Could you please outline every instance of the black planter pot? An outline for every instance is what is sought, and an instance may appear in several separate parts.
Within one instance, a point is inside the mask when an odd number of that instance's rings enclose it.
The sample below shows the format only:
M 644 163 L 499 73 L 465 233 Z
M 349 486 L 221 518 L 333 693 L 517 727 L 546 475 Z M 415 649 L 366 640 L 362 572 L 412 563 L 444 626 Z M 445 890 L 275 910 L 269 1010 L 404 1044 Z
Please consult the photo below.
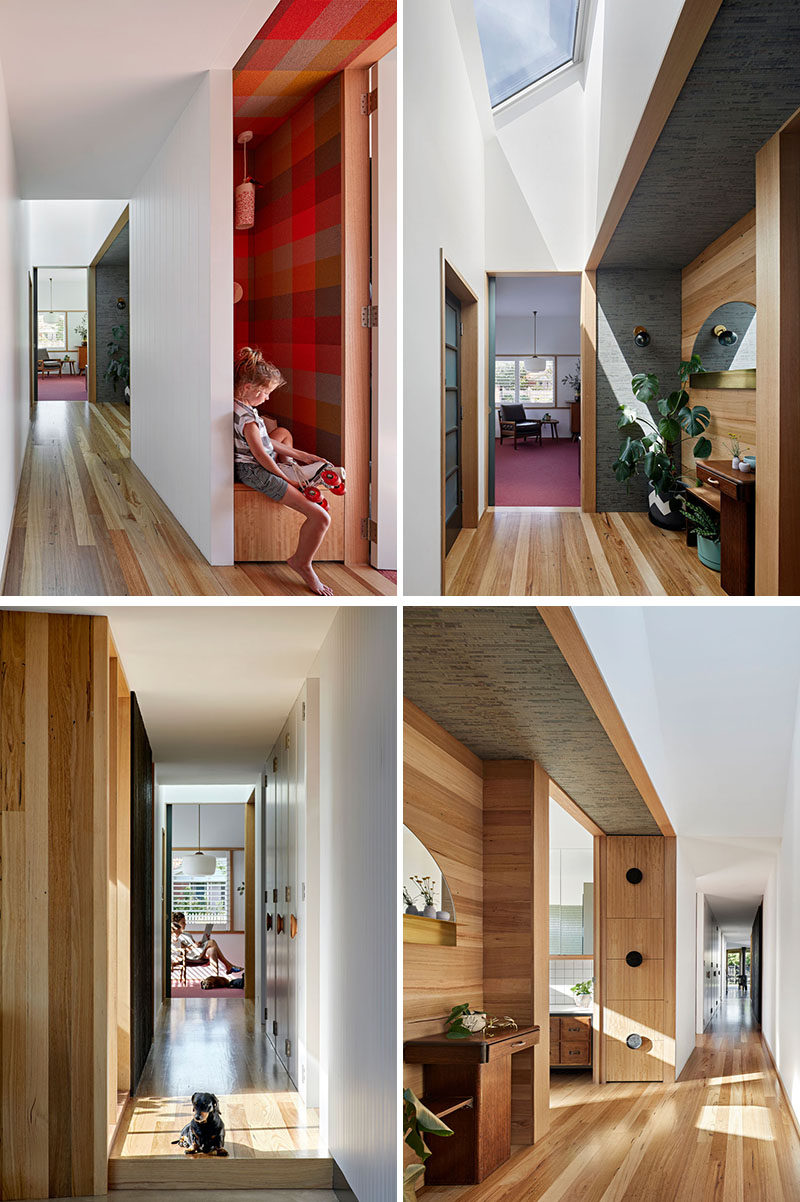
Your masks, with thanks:
M 685 519 L 679 504 L 679 498 L 684 489 L 680 484 L 674 491 L 664 494 L 658 492 L 651 483 L 648 494 L 649 520 L 659 528 L 678 531 L 685 530 Z

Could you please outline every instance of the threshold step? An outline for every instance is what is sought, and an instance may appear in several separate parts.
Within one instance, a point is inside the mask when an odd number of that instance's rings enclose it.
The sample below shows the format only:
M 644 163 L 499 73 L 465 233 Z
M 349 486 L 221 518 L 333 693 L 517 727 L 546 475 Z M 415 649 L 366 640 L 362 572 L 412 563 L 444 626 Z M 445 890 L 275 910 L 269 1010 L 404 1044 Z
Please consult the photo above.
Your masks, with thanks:
M 109 1159 L 108 1168 L 108 1191 L 163 1189 L 200 1191 L 214 1189 L 333 1189 L 333 1162 L 331 1158 L 286 1151 L 259 1155 L 253 1158 L 183 1157 L 130 1157 Z

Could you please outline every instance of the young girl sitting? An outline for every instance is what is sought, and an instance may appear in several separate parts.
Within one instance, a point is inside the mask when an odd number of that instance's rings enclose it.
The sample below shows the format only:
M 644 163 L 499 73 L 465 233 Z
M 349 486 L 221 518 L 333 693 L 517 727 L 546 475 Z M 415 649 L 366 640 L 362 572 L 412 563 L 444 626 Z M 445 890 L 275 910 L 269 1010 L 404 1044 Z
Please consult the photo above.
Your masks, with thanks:
M 290 433 L 270 418 L 271 434 L 256 407 L 265 403 L 271 392 L 285 383 L 280 371 L 265 359 L 259 350 L 246 347 L 240 351 L 235 365 L 234 382 L 234 462 L 236 480 L 301 513 L 306 519 L 300 531 L 296 551 L 287 561 L 313 593 L 324 596 L 332 594 L 332 589 L 322 583 L 313 568 L 312 561 L 327 531 L 331 519 L 326 509 L 307 498 L 296 481 L 302 476 L 296 465 L 325 465 L 319 457 L 294 448 Z

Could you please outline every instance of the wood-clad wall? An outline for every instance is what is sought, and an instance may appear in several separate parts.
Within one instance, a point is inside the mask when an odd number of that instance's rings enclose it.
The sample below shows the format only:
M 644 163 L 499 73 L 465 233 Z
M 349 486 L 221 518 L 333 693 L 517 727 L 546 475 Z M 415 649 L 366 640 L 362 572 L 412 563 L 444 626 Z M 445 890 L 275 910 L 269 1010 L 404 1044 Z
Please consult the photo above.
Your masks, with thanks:
M 154 1024 L 154 801 L 152 752 L 135 693 L 131 693 L 131 888 L 130 895 L 131 917 L 130 957 L 132 969 L 130 995 L 131 1016 L 130 1091 L 135 1091 L 153 1040 Z
M 0 618 L 0 962 L 0 1197 L 13 1200 L 106 1193 L 108 842 L 106 731 L 108 696 L 108 619 L 5 611 Z
M 130 692 L 122 665 L 112 639 L 108 638 L 108 721 L 107 725 L 108 791 L 108 1009 L 107 1119 L 110 1126 L 116 1124 L 119 1114 L 119 1094 L 127 1094 L 130 1084 L 130 742 Z
M 697 336 L 706 319 L 721 305 L 734 301 L 756 304 L 756 210 L 754 209 L 706 248 L 682 273 L 682 358 L 687 361 L 691 356 Z M 730 458 L 730 453 L 722 444 L 734 431 L 750 449 L 749 453 L 756 454 L 756 390 L 690 389 L 691 403 L 705 405 L 711 412 L 711 421 L 707 434 L 712 443 L 712 458 Z M 684 470 L 689 474 L 695 469 L 691 452 L 693 441 L 684 444 Z
M 483 763 L 484 781 L 483 804 L 483 950 L 484 1006 L 489 1013 L 512 1016 L 519 1026 L 540 1025 L 540 1041 L 535 1048 L 512 1056 L 512 1144 L 532 1144 L 546 1133 L 549 1123 L 549 777 L 540 766 L 530 761 L 488 761 Z
M 601 949 L 603 960 L 603 1079 L 607 1081 L 668 1081 L 674 1078 L 675 907 L 675 839 L 658 836 L 608 837 L 601 840 L 601 866 L 603 930 Z M 626 1039 L 632 1032 L 642 1035 L 646 1045 L 636 1050 L 628 1048 Z M 638 966 L 629 966 L 625 957 L 631 950 L 640 952 L 644 961 Z M 634 867 L 643 873 L 640 883 L 630 883 L 625 874 Z
M 469 1002 L 475 1009 L 483 1006 L 483 763 L 411 702 L 404 701 L 404 823 L 423 842 L 442 868 L 452 895 L 457 925 L 457 946 L 448 948 L 404 943 L 404 1039 L 408 1039 L 444 1031 L 444 1019 L 456 1003 Z M 404 1065 L 404 1083 L 420 1095 L 422 1091 L 422 1068 L 417 1065 Z

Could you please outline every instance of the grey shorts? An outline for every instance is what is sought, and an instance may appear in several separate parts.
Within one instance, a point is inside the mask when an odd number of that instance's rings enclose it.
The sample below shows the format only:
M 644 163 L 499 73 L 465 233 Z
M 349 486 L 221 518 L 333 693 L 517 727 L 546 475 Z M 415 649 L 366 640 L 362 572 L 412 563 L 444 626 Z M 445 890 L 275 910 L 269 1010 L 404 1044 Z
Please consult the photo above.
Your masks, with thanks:
M 269 471 L 259 464 L 235 463 L 235 480 L 263 493 L 273 500 L 279 501 L 283 499 L 289 487 L 287 481 Z

